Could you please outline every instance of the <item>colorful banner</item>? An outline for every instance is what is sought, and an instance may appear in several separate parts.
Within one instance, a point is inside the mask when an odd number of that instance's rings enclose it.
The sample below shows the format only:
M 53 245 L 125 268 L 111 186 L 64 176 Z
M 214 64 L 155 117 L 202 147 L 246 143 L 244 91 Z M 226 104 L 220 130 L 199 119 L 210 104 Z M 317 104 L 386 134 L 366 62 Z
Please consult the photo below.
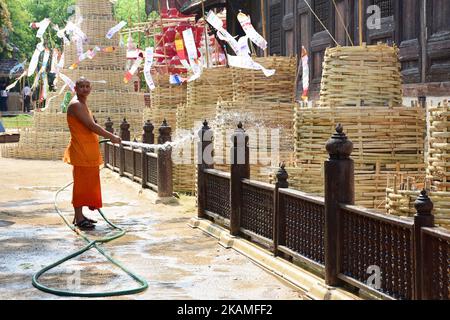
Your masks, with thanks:
M 267 41 L 256 31 L 251 22 L 251 18 L 245 14 L 241 12 L 240 12 L 237 17 L 244 31 L 253 43 L 263 50 L 267 49 Z
M 153 62 L 154 55 L 154 51 L 153 47 L 148 47 L 150 48 L 146 48 L 146 50 L 144 72 L 145 79 L 149 89 L 153 91 L 156 88 L 153 80 L 151 74 L 151 69 Z
M 108 39 L 110 39 L 127 24 L 125 21 L 121 21 L 120 23 L 113 27 L 107 32 L 106 37 Z
M 188 70 L 191 70 L 191 67 L 188 62 L 188 58 L 185 51 L 185 47 L 182 35 L 180 35 L 177 31 L 175 39 L 175 45 L 177 54 L 180 59 L 181 64 Z

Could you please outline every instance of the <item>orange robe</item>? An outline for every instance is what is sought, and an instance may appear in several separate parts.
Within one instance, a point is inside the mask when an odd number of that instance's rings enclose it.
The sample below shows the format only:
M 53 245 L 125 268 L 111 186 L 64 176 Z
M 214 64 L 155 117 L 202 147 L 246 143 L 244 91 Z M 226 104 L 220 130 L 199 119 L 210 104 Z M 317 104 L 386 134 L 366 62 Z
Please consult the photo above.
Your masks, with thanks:
M 71 135 L 71 140 L 65 152 L 63 162 L 73 165 L 73 175 L 74 183 L 73 187 L 72 204 L 76 208 L 87 206 L 92 210 L 102 208 L 101 186 L 100 181 L 99 167 L 103 162 L 102 157 L 100 152 L 98 135 L 86 128 L 83 123 L 73 116 L 68 115 L 67 120 Z

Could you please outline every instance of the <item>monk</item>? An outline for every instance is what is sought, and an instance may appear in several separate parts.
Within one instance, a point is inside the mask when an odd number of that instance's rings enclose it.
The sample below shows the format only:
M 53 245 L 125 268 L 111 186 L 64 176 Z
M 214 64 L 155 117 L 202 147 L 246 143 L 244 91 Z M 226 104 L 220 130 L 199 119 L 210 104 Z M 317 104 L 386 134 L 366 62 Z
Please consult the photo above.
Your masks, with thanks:
M 76 83 L 75 89 L 76 95 L 69 104 L 67 111 L 67 120 L 71 135 L 71 139 L 64 155 L 64 162 L 73 166 L 73 176 L 74 182 L 73 189 L 72 202 L 75 213 L 73 222 L 75 226 L 82 230 L 91 230 L 95 228 L 95 221 L 84 216 L 82 210 L 85 206 L 92 210 L 100 209 L 102 206 L 102 201 L 100 179 L 100 170 L 99 168 L 103 161 L 101 156 L 98 135 L 110 140 L 112 143 L 121 144 L 121 138 L 105 130 L 94 122 L 92 113 L 88 107 L 87 99 L 91 91 L 91 84 L 86 78 L 80 78 Z

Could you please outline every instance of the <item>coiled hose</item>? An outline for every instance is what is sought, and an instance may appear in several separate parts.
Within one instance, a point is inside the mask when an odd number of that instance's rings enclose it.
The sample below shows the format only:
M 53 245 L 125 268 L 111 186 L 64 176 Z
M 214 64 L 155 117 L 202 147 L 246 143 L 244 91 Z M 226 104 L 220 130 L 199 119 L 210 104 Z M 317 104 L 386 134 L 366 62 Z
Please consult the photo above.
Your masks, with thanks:
M 148 288 L 148 284 L 146 280 L 130 271 L 120 263 L 105 252 L 99 245 L 110 242 L 114 240 L 122 237 L 126 234 L 125 230 L 117 226 L 106 218 L 101 209 L 97 210 L 106 223 L 118 232 L 110 236 L 94 240 L 89 239 L 86 234 L 85 234 L 71 224 L 67 220 L 63 215 L 57 204 L 57 200 L 60 193 L 65 190 L 73 184 L 73 181 L 57 191 L 55 195 L 54 204 L 56 211 L 70 229 L 77 234 L 88 243 L 85 247 L 43 268 L 33 275 L 32 282 L 33 286 L 42 291 L 60 296 L 83 297 L 105 297 L 127 295 L 136 294 L 144 291 Z M 113 264 L 121 269 L 140 285 L 136 288 L 116 291 L 98 292 L 77 292 L 55 289 L 45 286 L 39 282 L 39 278 L 48 271 L 60 265 L 65 262 L 74 258 L 88 251 L 93 248 L 94 248 L 108 260 Z M 110 140 L 102 140 L 100 143 L 108 142 Z

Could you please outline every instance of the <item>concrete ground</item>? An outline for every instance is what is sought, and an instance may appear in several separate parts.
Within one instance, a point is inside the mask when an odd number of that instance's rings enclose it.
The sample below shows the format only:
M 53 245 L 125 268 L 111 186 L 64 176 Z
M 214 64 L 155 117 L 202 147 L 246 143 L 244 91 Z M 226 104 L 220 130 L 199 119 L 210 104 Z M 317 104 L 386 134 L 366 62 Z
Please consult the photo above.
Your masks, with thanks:
M 109 253 L 131 270 L 145 278 L 149 284 L 148 290 L 140 294 L 113 299 L 162 299 L 166 300 L 189 299 L 280 299 L 293 300 L 304 299 L 304 293 L 262 269 L 235 251 L 219 246 L 216 240 L 187 225 L 189 219 L 195 216 L 195 199 L 191 197 L 182 197 L 179 205 L 153 204 L 151 191 L 140 192 L 139 184 L 134 184 L 103 169 L 101 174 L 103 191 L 104 211 L 111 221 L 127 230 L 127 235 L 104 246 Z M 84 246 L 85 242 L 68 229 L 54 210 L 53 202 L 55 192 L 62 186 L 71 181 L 71 167 L 60 162 L 8 159 L 0 158 L 0 299 L 57 299 L 61 298 L 36 290 L 31 283 L 32 275 L 44 266 L 56 261 Z M 87 292 L 133 288 L 137 285 L 125 274 L 106 260 L 93 249 L 41 277 L 42 284 L 65 290 L 69 288 Z M 72 219 L 71 196 L 71 187 L 60 195 L 59 205 L 68 219 Z M 101 221 L 92 236 L 104 235 L 111 230 Z M 92 218 L 100 218 L 97 214 L 84 212 Z

